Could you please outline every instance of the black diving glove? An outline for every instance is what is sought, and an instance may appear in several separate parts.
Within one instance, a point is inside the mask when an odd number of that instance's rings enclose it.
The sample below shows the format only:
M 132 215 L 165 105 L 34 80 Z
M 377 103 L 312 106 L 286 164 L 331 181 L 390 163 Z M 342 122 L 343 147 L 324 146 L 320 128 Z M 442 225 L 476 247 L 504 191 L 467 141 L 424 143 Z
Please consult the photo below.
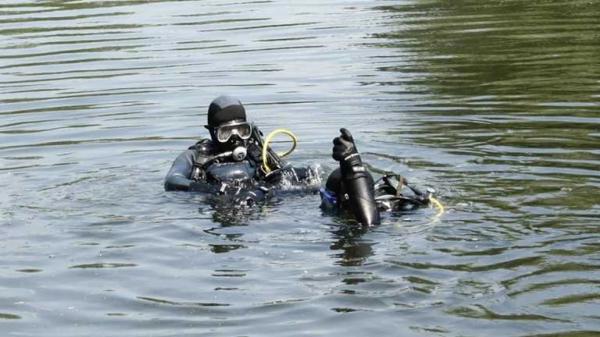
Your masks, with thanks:
M 352 172 L 363 172 L 364 168 L 362 165 L 362 161 L 357 149 L 350 131 L 342 127 L 340 130 L 341 135 L 333 139 L 334 148 L 333 146 L 332 156 L 335 160 L 340 162 L 342 170 L 342 173 L 346 174 Z

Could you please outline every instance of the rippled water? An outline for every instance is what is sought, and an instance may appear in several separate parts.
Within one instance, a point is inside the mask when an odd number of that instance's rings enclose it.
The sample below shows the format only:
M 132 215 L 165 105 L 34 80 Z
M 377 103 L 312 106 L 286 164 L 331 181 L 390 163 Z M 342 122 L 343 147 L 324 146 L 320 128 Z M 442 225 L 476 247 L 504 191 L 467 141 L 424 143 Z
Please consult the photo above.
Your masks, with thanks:
M 9 0 L 0 4 L 0 234 L 0 329 L 2 335 L 87 336 L 314 336 L 533 336 L 600 336 L 600 173 L 600 4 L 595 1 L 303 1 L 299 4 L 281 1 L 51 1 Z M 363 233 L 319 212 L 317 195 L 286 196 L 250 213 L 214 210 L 202 203 L 201 195 L 163 192 L 163 177 L 177 154 L 203 135 L 207 104 L 222 92 L 241 97 L 251 118 L 266 131 L 289 126 L 301 140 L 291 160 L 298 165 L 320 163 L 326 171 L 336 166 L 330 157 L 330 142 L 342 125 L 352 129 L 365 159 L 375 172 L 394 171 L 419 184 L 436 188 L 449 211 L 433 223 L 434 209 L 387 217 L 384 225 Z

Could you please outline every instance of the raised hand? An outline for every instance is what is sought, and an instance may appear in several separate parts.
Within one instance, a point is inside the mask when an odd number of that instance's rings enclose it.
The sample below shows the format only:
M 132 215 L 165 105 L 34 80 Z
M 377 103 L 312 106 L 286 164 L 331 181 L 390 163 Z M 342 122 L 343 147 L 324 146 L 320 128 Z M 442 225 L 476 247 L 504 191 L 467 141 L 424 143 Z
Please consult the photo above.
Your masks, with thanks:
M 340 128 L 340 136 L 334 138 L 333 142 L 332 157 L 337 161 L 350 166 L 361 165 L 362 163 L 359 155 L 352 135 L 348 129 L 344 128 Z
M 332 157 L 337 161 L 342 161 L 347 157 L 352 154 L 357 153 L 356 147 L 354 143 L 354 140 L 350 132 L 347 129 L 343 128 L 340 131 L 341 135 L 333 139 L 333 143 L 334 145 L 332 151 Z

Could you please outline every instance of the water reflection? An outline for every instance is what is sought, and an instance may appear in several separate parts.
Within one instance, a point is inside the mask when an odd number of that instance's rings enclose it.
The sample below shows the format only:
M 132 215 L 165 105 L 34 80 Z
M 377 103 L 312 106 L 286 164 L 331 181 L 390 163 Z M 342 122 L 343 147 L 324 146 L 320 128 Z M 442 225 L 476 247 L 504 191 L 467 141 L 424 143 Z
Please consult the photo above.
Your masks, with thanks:
M 211 252 L 216 254 L 223 253 L 227 253 L 235 250 L 249 248 L 243 244 L 244 240 L 243 237 L 244 233 L 242 228 L 236 228 L 240 226 L 247 226 L 247 222 L 244 222 L 243 215 L 241 219 L 236 217 L 232 219 L 234 221 L 228 221 L 232 213 L 227 211 L 225 216 L 222 216 L 224 210 L 216 209 L 212 216 L 214 222 L 221 225 L 218 227 L 214 227 L 202 230 L 204 233 L 212 235 L 221 242 L 217 243 L 210 243 L 209 246 Z M 252 214 L 252 210 L 246 210 L 246 212 Z M 250 218 L 248 217 L 246 221 Z
M 330 244 L 330 249 L 336 251 L 342 251 L 333 256 L 337 259 L 336 263 L 342 266 L 361 266 L 368 258 L 374 254 L 373 243 L 362 238 L 363 235 L 368 232 L 369 228 L 361 227 L 357 225 L 348 224 L 344 224 L 330 231 L 333 235 L 334 241 Z
M 210 200 L 206 200 L 208 205 L 199 207 L 199 213 L 211 213 L 212 220 L 216 223 L 219 223 L 226 227 L 231 226 L 245 225 L 251 220 L 259 220 L 264 211 L 265 205 L 241 206 L 237 200 L 232 200 L 228 198 L 224 199 L 220 198 L 216 199 L 211 198 Z

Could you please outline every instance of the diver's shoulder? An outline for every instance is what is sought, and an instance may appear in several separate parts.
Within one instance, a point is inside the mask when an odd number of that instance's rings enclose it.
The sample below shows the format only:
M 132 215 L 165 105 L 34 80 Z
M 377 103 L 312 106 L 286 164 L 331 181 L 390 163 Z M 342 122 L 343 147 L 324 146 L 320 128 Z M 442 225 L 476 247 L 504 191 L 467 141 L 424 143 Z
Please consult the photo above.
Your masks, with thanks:
M 216 147 L 213 141 L 209 139 L 205 138 L 200 140 L 193 145 L 188 148 L 188 150 L 192 150 L 200 154 L 208 155 L 213 153 L 216 151 Z

